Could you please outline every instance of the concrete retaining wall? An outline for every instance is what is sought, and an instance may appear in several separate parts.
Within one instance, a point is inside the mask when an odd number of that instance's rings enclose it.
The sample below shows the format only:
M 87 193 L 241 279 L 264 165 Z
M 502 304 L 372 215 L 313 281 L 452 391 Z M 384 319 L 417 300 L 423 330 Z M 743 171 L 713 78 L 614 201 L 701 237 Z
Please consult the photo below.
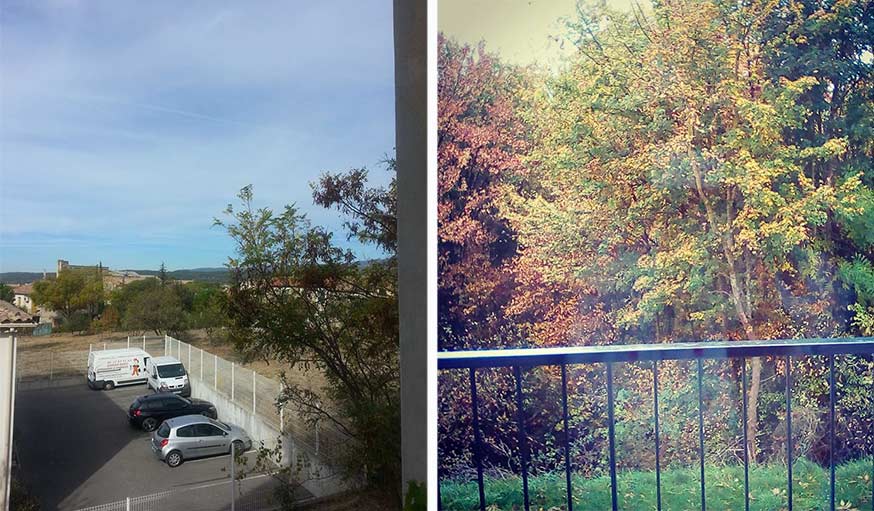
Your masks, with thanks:
M 346 481 L 325 463 L 320 462 L 306 446 L 294 440 L 290 435 L 282 435 L 282 461 L 298 468 L 300 477 L 305 481 L 303 486 L 317 498 L 325 497 L 352 489 L 354 485 Z M 231 401 L 229 397 L 217 391 L 209 385 L 192 378 L 192 397 L 211 401 L 216 407 L 219 419 L 241 427 L 246 430 L 256 447 L 262 441 L 264 446 L 270 449 L 275 448 L 280 437 L 279 427 L 268 422 L 259 416 Z

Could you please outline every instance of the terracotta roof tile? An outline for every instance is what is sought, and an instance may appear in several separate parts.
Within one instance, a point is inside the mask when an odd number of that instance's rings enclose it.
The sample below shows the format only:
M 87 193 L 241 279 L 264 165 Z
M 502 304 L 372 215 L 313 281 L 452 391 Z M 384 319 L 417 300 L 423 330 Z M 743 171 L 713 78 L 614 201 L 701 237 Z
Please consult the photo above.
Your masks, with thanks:
M 23 284 L 15 287 L 13 290 L 15 294 L 27 295 L 31 295 L 33 291 L 33 286 L 32 282 L 27 284 Z
M 24 311 L 5 301 L 0 300 L 0 325 L 7 324 L 12 324 L 35 323 L 34 319 L 31 315 Z

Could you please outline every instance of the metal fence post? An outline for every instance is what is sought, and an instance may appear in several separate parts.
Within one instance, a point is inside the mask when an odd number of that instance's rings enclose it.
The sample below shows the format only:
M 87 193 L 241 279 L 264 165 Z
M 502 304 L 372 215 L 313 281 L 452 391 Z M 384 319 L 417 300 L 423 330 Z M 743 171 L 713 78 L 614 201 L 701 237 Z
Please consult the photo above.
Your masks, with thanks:
M 105 341 L 103 344 L 103 350 L 106 350 L 107 348 L 107 344 Z
M 234 401 L 235 391 L 234 393 L 235 387 L 235 365 L 232 361 L 231 370 L 231 401 Z
M 214 354 L 214 389 L 217 390 L 217 365 L 218 367 L 217 360 L 217 355 Z
M 284 404 L 285 404 L 284 400 L 279 402 L 279 409 L 280 429 L 280 433 L 284 435 Z M 280 380 L 280 396 L 284 395 L 284 384 Z
M 203 350 L 201 347 L 200 352 L 200 381 L 203 381 Z
M 234 443 L 232 441 L 231 446 L 231 461 L 230 459 L 231 467 L 231 473 L 230 471 L 231 483 L 230 485 L 231 489 L 231 505 L 230 507 L 231 511 L 234 511 L 235 507 L 235 494 L 236 496 L 235 487 L 235 455 L 236 455 Z
M 144 335 L 143 337 L 143 349 L 145 352 L 146 348 L 146 339 Z
M 127 347 L 129 350 L 131 343 L 131 341 L 130 336 L 127 336 Z
M 93 344 L 89 344 L 89 356 L 92 352 L 93 348 Z
M 53 380 L 53 365 L 54 351 L 51 351 L 50 354 L 50 381 Z
M 257 374 L 254 370 L 252 371 L 253 377 L 253 406 L 252 410 L 254 415 L 256 412 L 256 382 Z

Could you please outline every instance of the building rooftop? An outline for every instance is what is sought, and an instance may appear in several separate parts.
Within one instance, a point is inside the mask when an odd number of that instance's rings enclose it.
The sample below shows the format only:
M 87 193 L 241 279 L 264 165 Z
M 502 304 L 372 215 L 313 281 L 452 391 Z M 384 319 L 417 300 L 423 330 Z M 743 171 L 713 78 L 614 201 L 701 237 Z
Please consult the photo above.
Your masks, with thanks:
M 8 326 L 17 325 L 19 326 L 31 324 L 35 326 L 36 322 L 35 318 L 26 312 L 11 304 L 5 301 L 0 300 L 0 326 Z
M 33 286 L 32 282 L 27 284 L 22 284 L 13 288 L 14 293 L 18 295 L 31 295 L 33 291 Z

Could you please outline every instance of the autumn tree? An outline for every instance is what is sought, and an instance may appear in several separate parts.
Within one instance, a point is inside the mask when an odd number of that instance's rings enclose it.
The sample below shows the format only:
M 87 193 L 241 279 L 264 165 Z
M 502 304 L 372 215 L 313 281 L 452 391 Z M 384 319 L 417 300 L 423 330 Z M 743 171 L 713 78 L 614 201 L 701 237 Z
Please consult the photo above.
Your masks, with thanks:
M 808 162 L 840 158 L 847 153 L 847 138 L 833 135 L 801 148 L 788 142 L 783 134 L 804 125 L 809 113 L 798 100 L 818 84 L 816 76 L 772 79 L 766 73 L 761 42 L 770 5 L 760 1 L 744 4 L 703 1 L 659 3 L 652 14 L 611 12 L 601 7 L 583 8 L 572 27 L 578 37 L 579 58 L 539 96 L 534 148 L 526 160 L 528 173 L 541 185 L 536 196 L 509 198 L 520 244 L 551 264 L 550 274 L 560 279 L 572 274 L 586 288 L 592 288 L 623 335 L 645 339 L 669 327 L 670 339 L 731 338 L 758 339 L 784 336 L 785 316 L 779 308 L 781 282 L 798 283 L 821 263 L 817 233 L 832 214 L 852 218 L 860 213 L 856 203 L 863 185 L 857 173 L 833 180 L 814 179 L 806 173 Z M 755 458 L 762 360 L 752 359 L 750 392 L 749 449 Z
M 481 46 L 473 48 L 445 39 L 441 33 L 438 43 L 438 303 L 441 348 L 457 349 L 466 346 L 505 346 L 532 343 L 563 343 L 567 337 L 566 323 L 572 316 L 574 297 L 564 288 L 543 286 L 538 264 L 520 253 L 515 232 L 499 207 L 507 186 L 520 193 L 529 185 L 521 177 L 522 156 L 528 152 L 527 128 L 520 113 L 519 97 L 525 88 L 528 71 L 503 64 Z

